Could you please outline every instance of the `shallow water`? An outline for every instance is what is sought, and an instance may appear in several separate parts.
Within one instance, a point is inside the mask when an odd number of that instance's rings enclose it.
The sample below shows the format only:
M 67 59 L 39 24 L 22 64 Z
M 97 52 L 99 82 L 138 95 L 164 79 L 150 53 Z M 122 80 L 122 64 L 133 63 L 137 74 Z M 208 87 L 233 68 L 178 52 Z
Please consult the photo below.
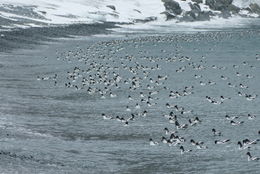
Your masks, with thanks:
M 260 138 L 258 134 L 260 122 L 259 97 L 252 101 L 247 101 L 245 97 L 238 96 L 236 92 L 259 95 L 260 91 L 259 87 L 260 61 L 256 61 L 256 54 L 260 53 L 260 39 L 258 30 L 250 31 L 230 31 L 164 35 L 152 37 L 106 38 L 95 37 L 77 40 L 61 40 L 56 43 L 49 43 L 34 50 L 18 50 L 10 54 L 0 54 L 0 73 L 0 136 L 1 140 L 0 173 L 164 173 L 259 173 L 260 169 L 259 162 L 247 161 L 246 150 L 238 150 L 237 142 L 247 138 L 251 140 Z M 81 87 L 82 76 L 74 81 L 67 79 L 67 72 L 72 72 L 75 66 L 83 70 L 87 70 L 93 62 L 111 67 L 119 67 L 119 69 L 107 69 L 110 78 L 115 70 L 125 80 L 134 76 L 144 77 L 141 70 L 137 70 L 138 74 L 133 74 L 123 69 L 120 62 L 133 67 L 137 64 L 154 68 L 158 64 L 160 68 L 156 70 L 148 70 L 149 78 L 142 80 L 140 88 L 130 91 L 129 85 L 119 82 L 120 88 L 110 87 L 113 93 L 117 94 L 117 98 L 111 98 L 107 94 L 105 99 L 101 99 L 101 95 L 97 93 L 90 95 L 87 91 L 88 85 L 77 91 L 75 87 L 66 88 L 64 84 L 70 82 Z M 188 123 L 188 119 L 197 116 L 202 120 L 201 124 L 179 131 L 178 135 L 185 137 L 187 141 L 182 145 L 187 149 L 193 149 L 191 153 L 180 155 L 179 146 L 169 146 L 161 143 L 157 146 L 149 146 L 149 137 L 159 142 L 164 133 L 163 129 L 167 127 L 172 130 L 177 129 L 163 115 L 172 111 L 164 106 L 167 102 L 181 106 L 188 110 L 193 110 L 193 113 L 181 115 L 177 111 L 179 123 Z M 135 121 L 130 121 L 128 127 L 115 120 L 104 120 L 100 114 L 105 113 L 114 117 L 118 115 L 129 119 L 131 112 L 126 112 L 126 105 L 130 106 L 134 114 L 140 112 L 134 107 L 137 102 L 141 104 L 141 111 L 148 110 L 147 117 L 137 116 Z M 150 102 L 158 104 L 151 107 L 140 103 L 139 93 L 148 94 L 147 83 L 156 88 L 152 90 L 160 92 L 152 98 L 159 98 Z M 185 86 L 194 86 L 192 95 L 172 99 L 168 97 L 170 91 L 183 90 Z M 246 122 L 239 126 L 232 126 L 225 118 L 226 113 L 233 116 L 240 116 L 238 120 Z M 169 76 L 163 85 L 157 86 L 149 82 L 150 77 L 154 79 L 160 74 Z M 215 105 L 208 102 L 205 97 L 210 96 L 219 100 L 221 95 L 232 98 L 219 105 Z M 190 139 L 204 142 L 208 149 L 198 150 L 189 143 Z M 260 156 L 259 143 L 252 146 L 250 150 L 253 156 Z M 228 87 L 227 82 L 237 85 L 241 83 L 249 86 L 249 89 L 233 88 Z M 231 143 L 220 145 L 213 144 L 216 139 L 231 139 Z M 222 132 L 223 137 L 214 137 L 211 131 L 212 127 Z M 196 66 L 200 65 L 206 68 L 197 71 L 188 64 L 193 62 Z M 201 86 L 199 82 L 215 81 L 216 85 Z M 84 77 L 98 72 L 91 68 L 89 73 L 79 72 Z M 247 113 L 256 115 L 255 120 L 248 120 Z M 190 61 L 179 61 L 182 56 L 191 57 Z M 176 62 L 166 62 L 166 58 L 176 58 Z M 177 69 L 186 66 L 185 71 L 177 73 Z M 50 77 L 50 80 L 37 80 L 38 75 L 42 78 Z M 228 80 L 221 80 L 220 75 L 228 76 Z M 194 79 L 195 74 L 204 76 L 200 79 Z M 104 84 L 91 86 L 104 89 Z M 135 101 L 128 101 L 128 94 L 133 97 Z M 126 55 L 133 56 L 132 61 L 127 60 Z M 57 85 L 52 79 L 57 73 Z M 251 79 L 246 78 L 247 74 L 255 76 Z M 236 77 L 236 72 L 241 73 L 242 77 Z M 239 65 L 239 69 L 234 69 L 232 65 Z M 243 66 L 243 61 L 249 62 Z M 146 59 L 150 57 L 153 62 Z M 216 70 L 211 66 L 216 65 Z

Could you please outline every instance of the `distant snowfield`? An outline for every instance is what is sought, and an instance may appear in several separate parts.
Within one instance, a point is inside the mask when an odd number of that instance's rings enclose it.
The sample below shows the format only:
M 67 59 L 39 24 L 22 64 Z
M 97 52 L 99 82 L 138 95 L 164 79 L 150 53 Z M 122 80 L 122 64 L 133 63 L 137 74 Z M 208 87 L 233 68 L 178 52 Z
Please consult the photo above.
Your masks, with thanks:
M 51 25 L 82 23 L 113 22 L 123 22 L 130 23 L 137 19 L 145 19 L 149 17 L 155 17 L 158 19 L 148 24 L 136 24 L 133 26 L 126 26 L 129 27 L 143 27 L 147 28 L 156 26 L 176 24 L 177 21 L 165 22 L 165 16 L 160 13 L 166 10 L 161 0 L 1 0 L 0 5 L 0 18 L 15 22 L 10 22 L 6 25 L 2 23 L 0 30 L 8 30 L 11 28 L 21 28 Z M 260 0 L 234 0 L 234 4 L 240 7 L 248 6 L 252 1 L 260 4 Z M 178 1 L 182 9 L 186 11 L 190 10 L 188 3 L 193 1 L 189 0 L 184 1 Z M 190 26 L 202 24 L 207 26 L 209 22 L 196 22 L 192 24 L 187 25 Z M 201 5 L 202 10 L 208 10 L 207 6 Z M 215 18 L 212 22 L 216 22 L 219 19 Z M 232 21 L 237 22 L 237 18 Z M 220 20 L 222 25 L 224 20 Z M 21 21 L 25 21 L 20 23 L 16 20 Z M 25 8 L 21 10 L 19 7 Z M 115 10 L 112 8 L 115 7 Z
M 135 0 L 36 0 L 1 0 L 0 4 L 10 4 L 16 6 L 34 6 L 34 11 L 42 15 L 46 20 L 37 20 L 43 22 L 54 24 L 60 24 L 77 23 L 81 22 L 90 23 L 98 21 L 131 22 L 135 19 L 143 19 L 147 17 L 153 16 L 157 16 L 164 11 L 163 3 L 159 0 L 141 0 L 143 1 Z M 13 14 L 9 14 L 0 12 L 1 15 L 7 17 L 12 17 Z M 109 6 L 112 5 L 116 7 L 116 11 L 106 6 Z

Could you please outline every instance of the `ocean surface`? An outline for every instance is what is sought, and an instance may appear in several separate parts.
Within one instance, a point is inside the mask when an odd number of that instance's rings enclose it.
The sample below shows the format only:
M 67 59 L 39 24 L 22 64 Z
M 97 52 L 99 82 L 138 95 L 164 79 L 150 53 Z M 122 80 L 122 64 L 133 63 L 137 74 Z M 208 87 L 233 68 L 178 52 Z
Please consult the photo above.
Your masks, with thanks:
M 259 162 L 247 161 L 246 150 L 239 150 L 236 142 L 247 138 L 251 140 L 259 138 L 258 132 L 260 123 L 259 97 L 249 102 L 245 97 L 238 96 L 237 92 L 260 95 L 259 86 L 260 61 L 256 61 L 256 54 L 259 54 L 260 34 L 258 29 L 246 30 L 218 31 L 188 33 L 162 34 L 157 36 L 133 35 L 126 37 L 120 35 L 81 37 L 74 39 L 62 39 L 36 46 L 33 50 L 23 49 L 18 49 L 9 53 L 1 53 L 1 70 L 0 91 L 1 96 L 0 121 L 1 135 L 0 173 L 7 173 L 221 173 L 259 173 Z M 184 130 L 178 130 L 179 134 L 185 138 L 184 146 L 194 150 L 181 156 L 179 146 L 169 146 L 160 142 L 165 126 L 173 131 L 177 129 L 164 115 L 175 109 L 167 109 L 166 103 L 180 106 L 193 112 L 182 115 L 176 112 L 181 123 L 187 123 L 189 118 L 199 117 L 202 121 L 199 125 L 190 127 Z M 92 94 L 88 93 L 88 87 L 104 89 L 105 83 L 82 86 L 82 78 L 98 73 L 98 69 L 91 68 L 93 64 L 111 68 L 106 70 L 111 77 L 113 71 L 122 77 L 122 81 L 118 83 L 119 88 L 107 87 L 118 97 L 112 98 L 106 93 L 104 100 L 98 92 Z M 138 116 L 126 126 L 116 120 L 103 120 L 102 114 L 130 118 L 131 113 L 137 114 L 146 109 L 148 113 L 146 117 Z M 122 68 L 121 62 L 128 67 L 136 67 L 136 64 L 147 66 L 148 78 L 144 79 L 141 69 L 137 69 L 137 74 L 133 74 Z M 175 98 L 169 98 L 170 91 L 181 91 L 186 87 L 194 86 L 191 95 Z M 152 107 L 140 102 L 140 91 L 147 95 L 151 90 L 159 93 L 152 95 Z M 140 87 L 134 90 L 129 90 L 130 85 L 122 82 L 135 76 L 141 78 Z M 233 116 L 239 116 L 239 120 L 245 123 L 239 126 L 232 126 L 225 118 L 226 114 Z M 190 139 L 204 142 L 208 149 L 198 150 L 189 144 Z M 219 101 L 221 95 L 232 99 L 226 100 L 221 104 L 217 105 L 208 102 L 205 97 L 210 96 Z M 158 75 L 168 76 L 167 80 L 163 81 L 158 86 L 150 82 L 150 78 L 155 80 Z M 80 69 L 78 79 L 68 79 L 68 72 L 73 72 L 76 67 Z M 231 143 L 220 145 L 213 144 L 216 139 L 230 139 Z M 260 156 L 258 144 L 251 146 L 250 151 L 256 156 Z M 214 137 L 211 131 L 212 127 L 222 132 L 223 137 Z M 149 137 L 161 143 L 157 146 L 149 146 Z M 255 119 L 250 121 L 247 117 L 248 113 L 255 115 Z M 188 63 L 203 67 L 202 69 L 194 69 Z M 240 84 L 248 85 L 247 89 L 238 88 Z M 236 84 L 235 88 L 228 87 L 228 83 Z M 140 103 L 141 109 L 134 108 L 136 103 Z M 194 74 L 201 75 L 201 79 L 194 78 Z M 69 88 L 64 85 L 69 82 L 73 85 Z M 209 81 L 215 82 L 215 85 L 207 85 Z M 130 106 L 131 112 L 126 111 L 126 106 Z M 200 85 L 200 81 L 206 82 L 205 86 Z M 130 94 L 134 100 L 127 100 Z M 158 66 L 159 68 L 153 70 L 149 68 Z M 222 75 L 229 79 L 221 80 Z M 147 89 L 148 84 L 155 88 Z M 190 60 L 182 59 L 186 55 Z M 235 72 L 239 72 L 242 76 L 237 76 Z M 253 76 L 250 80 L 246 75 Z M 180 69 L 184 71 L 175 72 Z M 128 56 L 132 57 L 132 62 Z M 237 65 L 237 69 L 232 66 Z
M 36 27 L 6 31 L 1 31 L 0 45 L 0 173 L 9 174 L 49 173 L 124 174 L 166 174 L 170 173 L 183 174 L 246 174 L 260 174 L 260 161 L 248 161 L 247 151 L 254 157 L 260 157 L 260 97 L 260 24 L 259 19 L 244 19 L 227 26 L 228 20 L 216 26 L 212 23 L 185 23 L 173 25 L 160 24 L 152 25 L 130 25 L 122 23 L 109 22 L 94 24 L 75 24 L 62 26 Z M 162 137 L 171 138 L 164 132 L 165 127 L 172 131 L 177 131 L 176 135 L 182 137 L 186 140 L 178 144 L 161 142 Z M 171 111 L 180 124 L 187 124 L 187 129 L 180 129 L 168 120 Z M 256 144 L 249 145 L 250 148 L 239 149 L 238 141 L 256 140 Z M 202 141 L 201 149 L 191 144 L 192 139 L 197 142 Z M 233 121 L 241 125 L 232 125 L 225 116 L 234 117 Z M 214 136 L 212 128 L 221 132 L 221 136 Z M 189 119 L 193 121 L 197 116 L 201 122 L 190 124 Z M 182 154 L 180 147 L 193 151 Z M 223 144 L 215 144 L 216 141 L 230 140 Z M 156 145 L 150 145 L 149 138 L 152 138 Z

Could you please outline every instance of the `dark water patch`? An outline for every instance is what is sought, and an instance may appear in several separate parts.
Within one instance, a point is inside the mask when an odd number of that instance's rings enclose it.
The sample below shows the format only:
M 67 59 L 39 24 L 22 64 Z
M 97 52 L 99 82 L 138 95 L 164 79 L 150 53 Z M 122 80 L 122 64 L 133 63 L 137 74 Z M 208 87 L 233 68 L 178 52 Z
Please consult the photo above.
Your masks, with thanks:
M 76 150 L 72 150 L 74 149 L 70 150 L 66 150 L 65 152 L 66 152 L 74 154 L 80 154 L 80 152 Z
M 73 101 L 78 100 L 84 100 L 86 101 L 91 100 L 96 101 L 97 98 L 93 95 L 88 94 L 87 92 L 83 92 L 77 93 L 73 92 L 75 93 L 66 94 L 68 95 L 58 96 L 54 98 L 54 99 L 62 101 L 67 100 Z
M 15 78 L 1 78 L 0 81 L 13 82 L 30 82 L 30 80 L 27 80 Z
M 116 141 L 121 142 L 125 141 L 126 142 L 130 141 L 135 142 L 139 140 L 148 139 L 146 138 L 150 136 L 147 134 L 140 134 L 137 136 L 133 136 L 129 134 L 130 135 L 115 135 L 111 134 L 97 135 L 99 134 L 95 135 L 96 134 L 91 135 L 83 133 L 78 133 L 68 132 L 64 132 L 66 133 L 59 134 L 58 137 L 63 137 L 61 138 L 67 141 L 74 141 L 78 140 L 91 141 L 98 141 L 98 140 L 103 142 L 104 141 L 112 141 L 110 142 Z
M 20 154 L 14 152 L 6 151 L 1 150 L 0 153 L 0 157 L 3 156 L 1 157 L 9 158 L 13 161 L 14 159 L 24 161 L 28 161 L 42 164 L 47 165 L 52 165 L 64 167 L 66 165 L 61 162 L 55 161 L 51 161 L 47 159 L 41 159 L 37 158 L 32 155 Z
M 99 24 L 75 24 L 66 26 L 50 27 L 44 27 L 42 28 L 36 27 L 25 29 L 20 29 L 18 30 L 1 32 L 2 36 L 4 37 L 0 37 L 0 52 L 9 52 L 13 49 L 33 49 L 36 45 L 43 44 L 45 44 L 42 42 L 54 41 L 54 39 L 61 38 L 70 38 L 74 36 L 87 36 L 95 34 L 108 34 L 111 32 L 106 29 L 115 28 L 116 28 L 115 23 L 101 23 Z

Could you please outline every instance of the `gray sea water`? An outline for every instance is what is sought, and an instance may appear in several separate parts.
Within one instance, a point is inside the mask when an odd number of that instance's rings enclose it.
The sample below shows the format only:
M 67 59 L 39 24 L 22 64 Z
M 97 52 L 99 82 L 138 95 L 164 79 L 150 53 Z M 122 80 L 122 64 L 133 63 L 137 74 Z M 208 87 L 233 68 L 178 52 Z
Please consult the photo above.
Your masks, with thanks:
M 259 98 L 260 90 L 260 63 L 258 59 L 260 52 L 260 30 L 255 29 L 243 29 L 203 32 L 162 34 L 150 36 L 141 35 L 101 37 L 95 36 L 72 39 L 60 39 L 55 42 L 46 42 L 31 49 L 15 49 L 10 53 L 0 53 L 0 173 L 118 173 L 122 174 L 131 173 L 156 173 L 160 174 L 173 173 L 241 174 L 250 173 L 258 174 L 260 170 L 259 161 L 248 161 L 246 155 L 247 149 L 239 151 L 237 142 L 247 138 L 251 140 L 259 138 L 260 122 L 260 102 Z M 168 137 L 164 132 L 165 126 L 171 130 L 176 130 L 175 125 L 170 123 L 164 115 L 172 111 L 177 115 L 179 123 L 186 123 L 197 116 L 202 122 L 195 126 L 190 126 L 184 130 L 178 130 L 178 135 L 183 137 L 187 140 L 182 144 L 186 150 L 192 148 L 192 152 L 181 155 L 179 146 L 169 146 L 160 142 L 162 136 Z M 118 88 L 111 82 L 100 81 L 100 83 L 82 85 L 82 79 L 98 81 L 99 76 L 112 80 L 118 73 L 122 79 L 117 83 Z M 136 116 L 134 121 L 129 121 L 128 127 L 115 119 L 107 120 L 102 119 L 102 113 L 114 117 L 118 116 L 128 119 L 133 112 Z M 174 98 L 169 98 L 170 91 L 179 91 L 181 94 L 186 86 L 193 86 L 191 95 Z M 140 92 L 144 92 L 145 98 L 153 91 L 158 91 L 149 101 L 153 106 L 140 102 Z M 226 114 L 240 117 L 235 121 L 245 121 L 240 126 L 233 126 L 225 118 Z M 191 113 L 181 114 L 173 109 L 167 109 L 166 103 L 183 107 L 185 111 L 192 110 Z M 190 139 L 204 142 L 208 149 L 198 149 L 190 144 Z M 104 90 L 105 86 L 118 96 L 112 99 L 107 92 L 102 99 L 98 89 Z M 260 157 L 260 148 L 259 143 L 251 146 L 250 151 L 253 156 Z M 209 96 L 219 102 L 221 94 L 228 99 L 219 104 L 213 104 L 208 102 L 205 97 Z M 132 77 L 138 77 L 140 83 L 137 88 L 130 90 Z M 250 95 L 258 95 L 254 100 L 248 101 L 245 96 L 239 96 L 238 92 Z M 222 132 L 223 136 L 217 137 L 211 133 L 212 127 Z M 214 144 L 214 140 L 230 139 L 230 143 L 224 144 Z M 160 143 L 155 146 L 149 146 L 149 137 Z M 167 80 L 158 80 L 158 75 L 167 76 Z M 148 112 L 146 117 L 137 115 L 145 110 Z M 248 113 L 257 116 L 252 120 L 247 118 Z M 88 93 L 89 87 L 97 90 L 92 94 Z M 136 103 L 140 104 L 140 109 L 135 108 Z M 220 79 L 222 75 L 228 78 L 227 80 Z M 240 84 L 249 86 L 241 89 Z M 202 75 L 197 80 L 194 75 Z M 201 86 L 200 82 L 206 82 L 205 86 Z M 236 87 L 228 87 L 229 82 Z M 147 85 L 151 85 L 154 89 L 148 89 Z M 131 111 L 125 111 L 128 105 Z M 216 84 L 209 85 L 210 80 Z M 127 99 L 130 94 L 133 100 Z M 146 79 L 144 71 L 148 73 Z M 71 88 L 67 87 L 70 82 Z M 242 76 L 237 76 L 237 72 Z

